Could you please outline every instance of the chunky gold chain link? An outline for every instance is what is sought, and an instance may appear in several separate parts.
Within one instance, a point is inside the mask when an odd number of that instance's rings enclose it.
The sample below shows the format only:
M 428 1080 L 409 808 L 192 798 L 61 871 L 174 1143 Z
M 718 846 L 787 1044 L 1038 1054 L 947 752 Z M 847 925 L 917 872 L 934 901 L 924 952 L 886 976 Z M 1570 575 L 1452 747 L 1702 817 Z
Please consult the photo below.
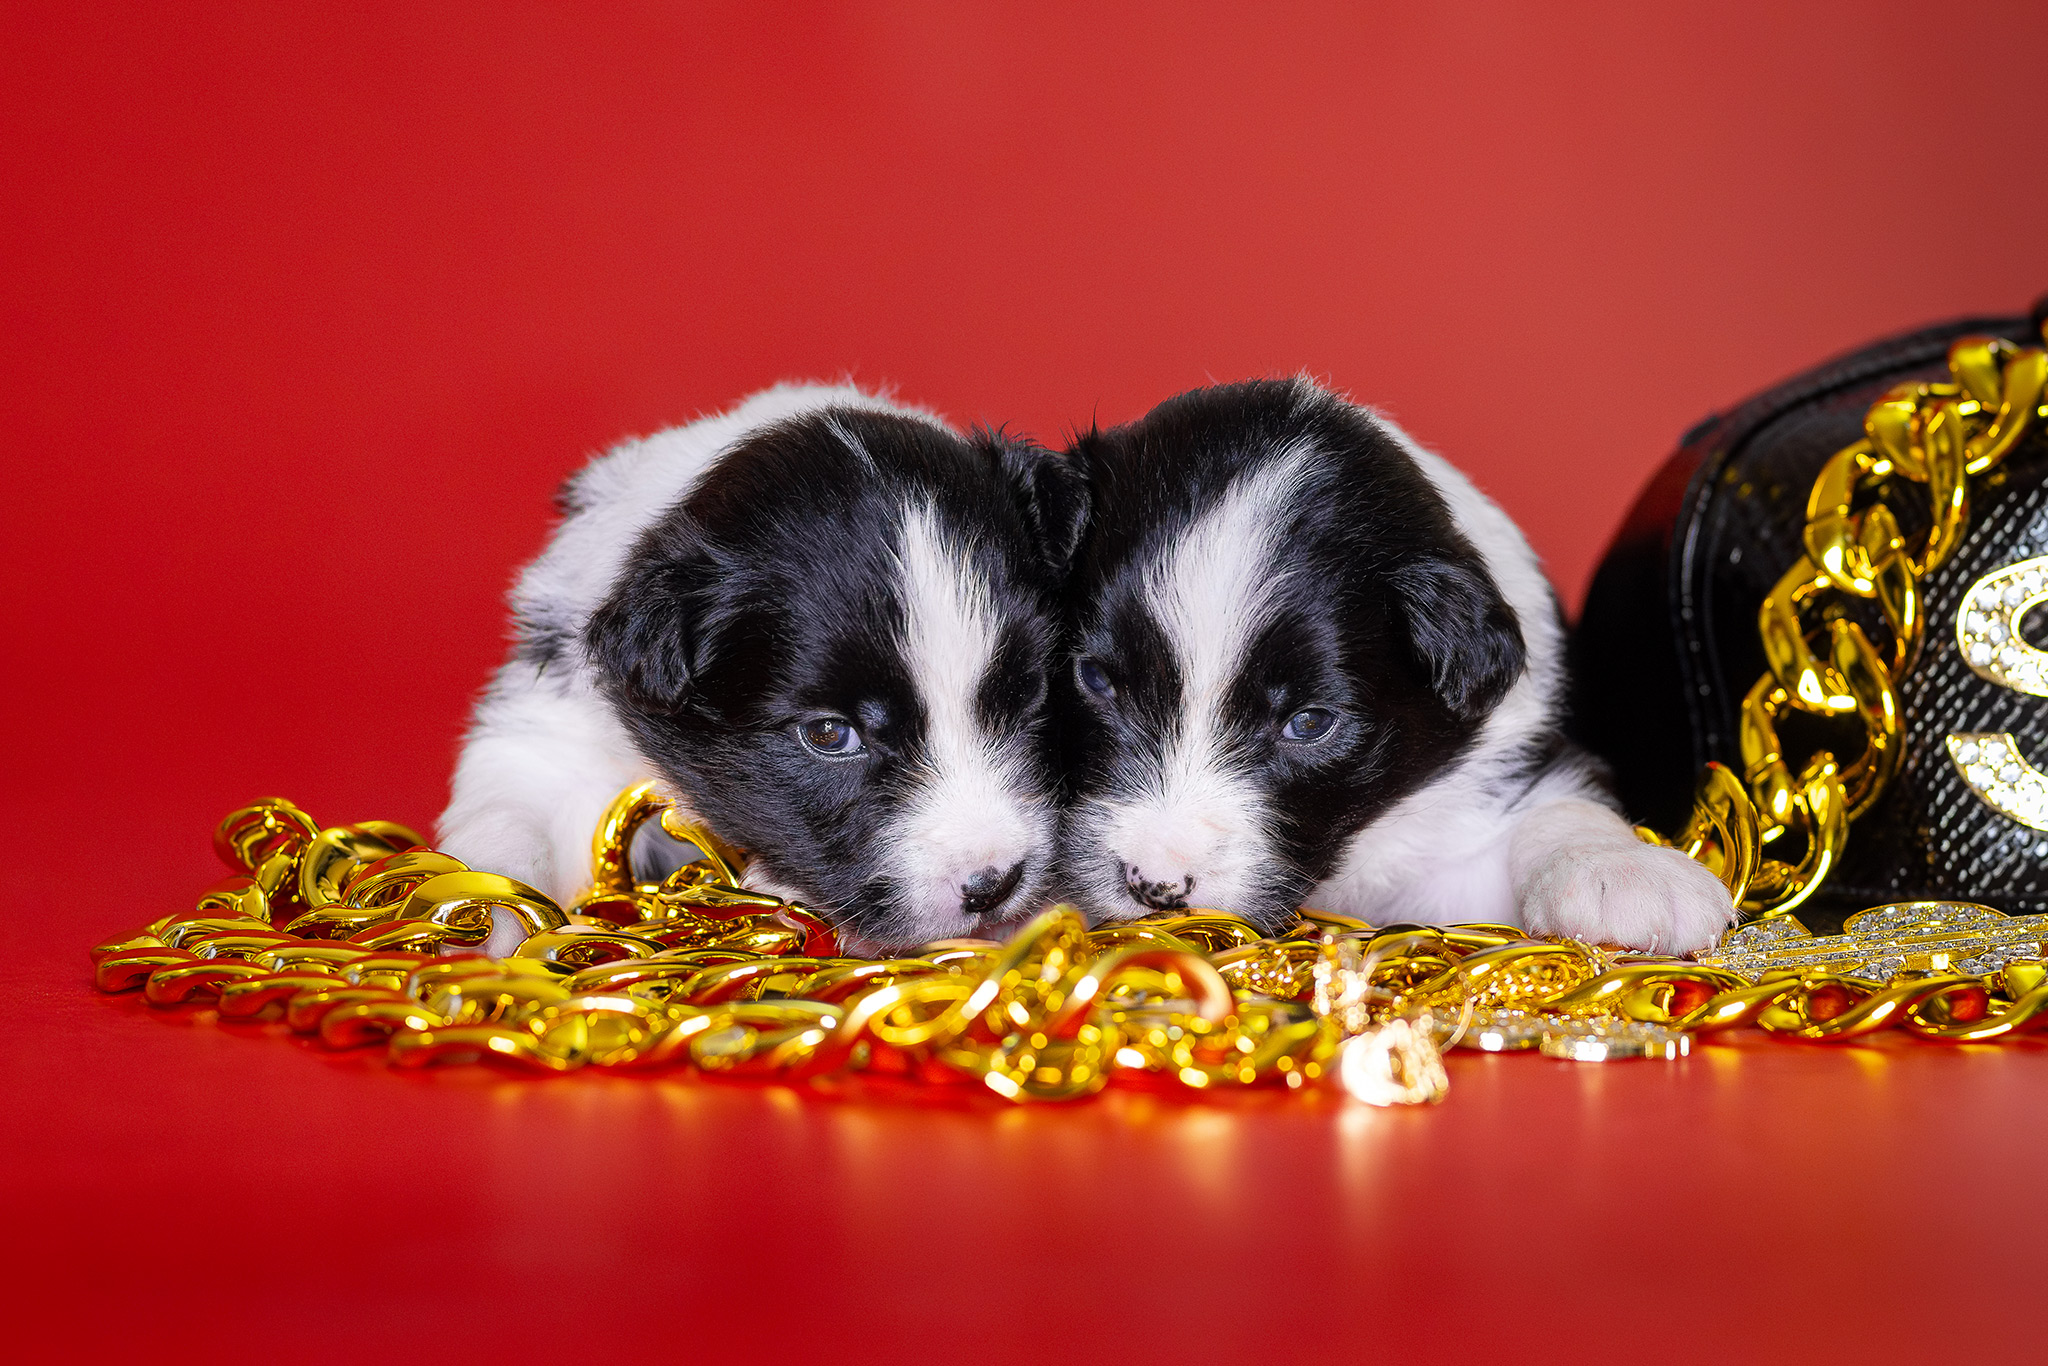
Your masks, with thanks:
M 537 890 L 424 847 L 412 831 L 384 821 L 324 828 L 289 802 L 268 799 L 230 814 L 215 842 L 232 875 L 182 912 L 92 950 L 100 990 L 139 991 L 153 1007 L 209 1005 L 225 1020 L 274 1019 L 335 1049 L 382 1045 L 398 1067 L 489 1061 L 538 1072 L 685 1067 L 706 1074 L 801 1078 L 850 1073 L 977 1081 L 1010 1100 L 1061 1100 L 1092 1094 L 1117 1075 L 1149 1074 L 1190 1089 L 1280 1082 L 1297 1088 L 1337 1074 L 1352 1094 L 1380 1104 L 1441 1100 L 1447 1083 L 1439 1048 L 1532 1049 L 1579 1060 L 1681 1055 L 1692 1033 L 1752 1025 L 1793 1037 L 1839 1040 L 1894 1026 L 1931 1038 L 1987 1040 L 2048 1025 L 2048 967 L 2040 959 L 2048 918 L 2013 919 L 1973 906 L 1890 907 L 1862 937 L 1813 941 L 1788 917 L 1738 931 L 1720 960 L 1696 963 L 1528 938 L 1506 925 L 1374 926 L 1311 911 L 1277 937 L 1220 911 L 1165 915 L 1091 930 L 1072 907 L 1051 907 L 1006 941 L 940 940 L 891 961 L 844 957 L 820 916 L 739 885 L 746 858 L 668 808 L 647 783 L 620 794 L 595 833 L 592 888 L 565 909 Z M 634 882 L 627 856 L 635 831 L 654 818 L 704 855 L 659 884 Z M 504 958 L 477 951 L 510 925 L 521 942 Z
M 1842 855 L 1851 822 L 1872 808 L 1898 768 L 1902 723 L 1896 683 L 1919 657 L 1925 626 L 1919 584 L 1960 546 L 1969 523 L 1969 481 L 2000 464 L 2042 413 L 2048 352 L 1997 338 L 1959 339 L 1948 352 L 1949 382 L 1896 385 L 1866 412 L 1863 438 L 1835 453 L 1820 472 L 1807 498 L 1802 554 L 1766 595 L 1757 617 L 1768 668 L 1742 699 L 1739 726 L 1742 778 L 1713 763 L 1702 773 L 1688 825 L 1668 841 L 1644 829 L 1645 838 L 1679 847 L 1720 875 L 1742 910 L 1760 915 L 1788 914 L 1820 888 Z M 1817 749 L 1794 773 L 1779 734 L 1780 723 L 1793 713 L 1861 724 L 1860 752 Z M 1907 539 L 1893 501 L 1910 493 L 1928 506 L 1928 530 Z M 1882 650 L 1846 609 L 1874 602 L 1890 638 Z

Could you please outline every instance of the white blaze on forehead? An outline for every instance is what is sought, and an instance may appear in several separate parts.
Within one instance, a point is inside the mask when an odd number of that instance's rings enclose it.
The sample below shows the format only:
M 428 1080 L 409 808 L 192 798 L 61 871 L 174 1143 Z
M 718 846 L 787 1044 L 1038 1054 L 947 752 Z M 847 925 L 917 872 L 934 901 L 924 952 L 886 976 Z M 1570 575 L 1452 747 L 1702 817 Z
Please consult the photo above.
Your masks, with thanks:
M 1170 643 L 1183 678 L 1182 699 L 1188 720 L 1215 716 L 1250 642 L 1264 622 L 1265 610 L 1278 582 L 1275 543 L 1310 460 L 1306 449 L 1292 448 L 1230 485 L 1223 497 L 1188 529 L 1146 575 L 1146 598 Z
M 895 863 L 907 911 L 949 932 L 957 928 L 936 918 L 960 916 L 961 883 L 989 866 L 1004 871 L 1023 858 L 1035 872 L 1040 848 L 1050 837 L 1048 812 L 1032 789 L 1023 733 L 998 739 L 977 716 L 976 697 L 1000 646 L 1002 621 L 987 583 L 976 569 L 969 548 L 947 537 L 929 503 L 907 508 L 896 536 L 904 621 L 901 646 L 925 719 L 924 763 L 919 787 L 901 817 Z
M 956 762 L 981 746 L 983 730 L 975 714 L 975 698 L 999 643 L 1000 625 L 986 582 L 975 569 L 966 548 L 949 545 L 929 504 L 908 508 L 899 530 L 897 554 L 902 570 L 905 657 L 928 718 L 928 743 L 936 760 Z
M 1121 797 L 1105 802 L 1095 821 L 1113 858 L 1147 880 L 1171 888 L 1187 881 L 1191 904 L 1225 907 L 1251 891 L 1251 880 L 1268 853 L 1262 796 L 1236 761 L 1222 711 L 1252 641 L 1266 622 L 1271 597 L 1282 577 L 1277 542 L 1313 457 L 1305 446 L 1286 449 L 1235 482 L 1155 561 L 1145 576 L 1144 599 L 1166 639 L 1181 678 L 1180 704 L 1172 731 L 1165 735 L 1156 772 L 1125 772 Z

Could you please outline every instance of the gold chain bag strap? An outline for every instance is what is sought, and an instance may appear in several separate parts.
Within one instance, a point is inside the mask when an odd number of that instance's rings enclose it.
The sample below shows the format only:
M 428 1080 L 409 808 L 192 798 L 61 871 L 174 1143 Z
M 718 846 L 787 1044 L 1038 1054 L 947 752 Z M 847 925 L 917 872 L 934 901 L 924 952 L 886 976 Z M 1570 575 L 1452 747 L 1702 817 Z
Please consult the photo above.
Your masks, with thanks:
M 1969 528 L 1969 482 L 1998 466 L 2041 417 L 2048 351 L 1995 338 L 1973 337 L 1956 342 L 1948 353 L 1949 382 L 1898 385 L 1868 410 L 1862 437 L 1828 459 L 1807 496 L 1802 554 L 1764 598 L 1756 622 L 1768 668 L 1741 700 L 1739 734 L 1743 777 L 1710 763 L 1700 775 L 1692 817 L 1670 842 L 1717 872 L 1743 910 L 1768 917 L 1790 913 L 1822 886 L 1846 845 L 1850 823 L 1870 810 L 1894 775 L 1900 758 L 1901 712 L 1897 683 L 1919 656 L 1926 627 L 1919 584 L 1957 549 Z M 1780 739 L 1780 724 L 1792 713 L 1860 726 L 1856 751 L 1817 748 L 1794 774 Z M 1891 637 L 1882 650 L 1841 607 L 1848 600 L 1876 603 Z M 1907 539 L 1894 499 L 1919 498 L 1929 513 L 1927 531 Z

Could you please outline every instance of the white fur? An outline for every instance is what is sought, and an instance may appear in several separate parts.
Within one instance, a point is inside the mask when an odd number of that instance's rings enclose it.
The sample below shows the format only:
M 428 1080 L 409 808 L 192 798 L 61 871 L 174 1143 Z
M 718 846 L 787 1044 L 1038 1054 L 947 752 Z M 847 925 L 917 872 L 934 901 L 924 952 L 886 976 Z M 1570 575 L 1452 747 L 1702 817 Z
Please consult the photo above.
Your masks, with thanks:
M 1051 846 L 1054 813 L 1036 791 L 1018 746 L 998 744 L 976 716 L 975 696 L 998 647 L 1001 627 L 989 590 L 964 548 L 950 544 L 929 506 L 908 508 L 897 530 L 896 555 L 901 566 L 905 617 L 902 648 L 926 715 L 926 772 L 917 794 L 905 807 L 890 843 L 895 851 L 893 872 L 903 893 L 904 938 L 936 939 L 972 932 L 978 928 L 961 910 L 961 886 L 978 871 L 1028 862 L 1023 881 L 1031 884 L 1042 871 L 1043 856 L 1032 855 Z
M 1288 506 L 1311 460 L 1309 451 L 1285 452 L 1238 481 L 1181 536 L 1146 576 L 1145 597 L 1175 656 L 1183 686 L 1177 724 L 1157 765 L 1133 776 L 1129 797 L 1093 803 L 1081 816 L 1090 847 L 1106 848 L 1116 867 L 1099 862 L 1078 872 L 1094 893 L 1095 905 L 1128 905 L 1131 916 L 1146 912 L 1124 895 L 1125 871 L 1145 881 L 1183 887 L 1194 905 L 1228 908 L 1242 900 L 1270 842 L 1262 797 L 1231 749 L 1222 714 L 1228 691 L 1284 568 L 1275 553 Z
M 653 772 L 596 689 L 591 669 L 574 644 L 544 670 L 517 656 L 502 666 L 479 702 L 452 781 L 451 800 L 439 823 L 440 847 L 474 867 L 511 876 L 567 902 L 590 884 L 590 840 L 610 799 Z M 782 384 L 756 394 L 724 413 L 620 445 L 590 461 L 573 482 L 577 508 L 567 516 L 542 554 L 522 571 L 510 596 L 515 616 L 524 622 L 577 635 L 611 590 L 635 541 L 656 519 L 690 493 L 722 454 L 763 426 L 833 405 L 909 415 L 945 427 L 937 416 L 846 385 Z
M 1603 803 L 1567 798 L 1544 802 L 1527 811 L 1515 825 L 1507 856 L 1523 922 L 1531 931 L 1682 953 L 1714 944 L 1731 921 L 1731 901 L 1719 881 L 1682 852 L 1643 843 Z
M 1640 842 L 1584 762 L 1569 758 L 1550 767 L 1524 792 L 1512 781 L 1529 749 L 1554 725 L 1565 685 L 1564 640 L 1554 598 L 1534 551 L 1513 521 L 1453 466 L 1417 443 L 1382 415 L 1377 424 L 1413 458 L 1446 502 L 1458 527 L 1479 553 L 1519 621 L 1527 652 L 1526 671 L 1488 718 L 1476 740 L 1453 767 L 1398 803 L 1352 839 L 1334 874 L 1310 893 L 1308 905 L 1378 923 L 1488 921 L 1598 941 L 1682 952 L 1710 946 L 1735 917 L 1731 901 L 1720 881 L 1690 858 Z

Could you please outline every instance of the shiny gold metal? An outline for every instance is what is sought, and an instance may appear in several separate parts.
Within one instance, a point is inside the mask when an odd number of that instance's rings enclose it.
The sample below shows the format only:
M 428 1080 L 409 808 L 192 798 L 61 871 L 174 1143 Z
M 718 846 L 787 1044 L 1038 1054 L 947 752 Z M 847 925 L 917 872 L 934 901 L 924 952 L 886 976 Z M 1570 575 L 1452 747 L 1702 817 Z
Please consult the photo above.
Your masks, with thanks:
M 282 852 L 293 859 L 320 830 L 312 818 L 287 800 L 264 799 L 230 813 L 214 831 L 214 847 L 222 862 L 235 871 L 252 875 Z
M 791 926 L 768 924 L 730 930 L 710 940 L 706 947 L 730 950 L 768 956 L 776 956 L 802 952 L 809 938 L 806 932 Z
M 225 959 L 212 961 L 200 960 L 161 968 L 150 975 L 144 986 L 144 999 L 153 1006 L 181 1004 L 197 998 L 214 998 L 226 983 L 269 975 L 259 966 L 242 960 Z
M 1541 1030 L 1538 1046 L 1544 1056 L 1582 1062 L 1600 1062 L 1648 1058 L 1674 1060 L 1688 1055 L 1691 1038 L 1685 1031 L 1634 1020 L 1572 1019 L 1553 1022 Z
M 1981 980 L 1953 979 L 1907 1006 L 1903 1027 L 1923 1038 L 1962 1043 L 1994 1041 L 2048 1027 L 2048 983 L 2041 972 L 2048 964 L 2034 963 L 2025 966 L 2035 970 L 2025 974 L 2026 985 L 2009 980 L 2003 993 Z M 2018 964 L 2008 964 L 2007 977 L 2013 977 Z
M 487 1026 L 453 1026 L 423 1030 L 398 1030 L 388 1043 L 389 1058 L 395 1066 L 410 1067 L 486 1061 L 519 1065 L 532 1071 L 566 1071 L 572 1064 L 565 1061 L 558 1063 L 542 1052 L 537 1037 L 525 1030 Z
M 95 986 L 103 992 L 116 993 L 141 988 L 158 971 L 197 961 L 194 955 L 184 950 L 165 947 L 155 948 L 125 949 L 102 956 L 95 966 Z
M 524 937 L 561 928 L 567 923 L 563 910 L 542 892 L 513 879 L 494 874 L 464 869 L 431 876 L 415 885 L 392 917 L 397 920 L 421 919 L 458 929 L 476 937 L 476 942 L 489 935 L 494 921 L 506 917 L 516 924 Z
M 365 863 L 405 851 L 423 842 L 417 834 L 404 827 L 381 821 L 320 830 L 297 861 L 297 893 L 300 904 L 313 910 L 341 903 L 345 897 L 343 878 Z
M 329 1010 L 320 1017 L 318 1032 L 322 1042 L 332 1048 L 347 1048 L 386 1040 L 399 1030 L 424 1031 L 446 1026 L 448 1021 L 412 1000 L 400 998 L 386 1001 L 363 1001 Z
M 392 918 L 392 908 L 388 906 L 364 907 L 345 904 L 334 904 L 296 916 L 285 925 L 286 933 L 308 939 L 347 941 L 360 932 L 389 923 Z
M 701 869 L 703 882 L 733 888 L 739 887 L 749 859 L 744 852 L 726 843 L 702 823 L 686 817 L 672 805 L 664 805 L 660 815 L 661 828 L 673 838 L 697 848 L 704 857 L 696 863 L 685 865 L 685 870 Z M 668 883 L 679 885 L 677 877 L 672 875 Z
M 210 936 L 244 934 L 269 935 L 274 942 L 289 942 L 294 936 L 270 931 L 267 925 L 238 918 L 213 916 L 196 916 L 172 920 L 160 933 L 161 941 L 170 948 L 191 948 L 195 941 Z
M 382 1044 L 395 1066 L 489 1061 L 546 1074 L 588 1067 L 670 1068 L 794 1079 L 850 1070 L 974 1082 L 1015 1101 L 1090 1096 L 1122 1072 L 1149 1072 L 1195 1089 L 1267 1083 L 1299 1088 L 1333 1078 L 1369 1104 L 1434 1103 L 1449 1087 L 1442 1049 L 1541 1050 L 1574 1059 L 1683 1056 L 1693 1036 L 1743 1026 L 1815 1041 L 1839 1041 L 1894 1027 L 1931 1040 L 1982 1041 L 2048 1028 L 2048 917 L 2009 917 L 1962 903 L 1917 903 L 1865 911 L 1836 939 L 1815 939 L 1789 914 L 1752 922 L 1699 962 L 1606 953 L 1580 942 L 1531 940 L 1509 925 L 1375 926 L 1313 912 L 1277 935 L 1209 909 L 1092 929 L 1073 907 L 1052 906 L 1006 940 L 943 940 L 894 961 L 843 958 L 811 913 L 715 879 L 712 862 L 736 875 L 738 856 L 701 831 L 711 852 L 684 894 L 613 880 L 574 904 L 608 906 L 608 916 L 565 911 L 533 889 L 406 843 L 411 832 L 371 822 L 322 830 L 289 802 L 244 807 L 223 823 L 220 844 L 236 875 L 195 907 L 94 947 L 95 983 L 163 1007 L 215 1000 L 223 1020 L 274 1017 L 336 1049 Z M 1730 883 L 1779 875 L 1758 860 L 1735 776 L 1720 769 L 1701 781 L 1701 810 L 1680 844 Z M 641 788 L 615 802 L 597 846 L 615 851 L 660 809 Z M 492 958 L 464 943 L 511 926 L 522 942 L 509 956 Z
M 467 1024 L 515 1023 L 531 1017 L 539 1010 L 569 1000 L 573 993 L 558 980 L 521 974 L 472 975 L 440 982 L 422 997 L 425 1005 L 446 1023 Z
M 1431 1022 L 1426 1015 L 1418 1020 L 1395 1018 L 1344 1040 L 1338 1051 L 1339 1077 L 1346 1091 L 1356 1099 L 1377 1106 L 1442 1102 L 1450 1085 Z
M 1902 748 L 1897 679 L 1914 665 L 1925 633 L 1918 583 L 1950 556 L 1968 531 L 1968 481 L 1995 468 L 2039 417 L 2048 352 L 1992 338 L 1965 338 L 1949 350 L 1950 383 L 1898 385 L 1865 413 L 1865 438 L 1841 450 L 1825 464 L 1808 494 L 1802 554 L 1766 596 L 1757 615 L 1767 669 L 1741 703 L 1739 743 L 1744 769 L 1740 793 L 1711 771 L 1703 776 L 1692 819 L 1673 843 L 1721 875 L 1741 909 L 1764 917 L 1792 912 L 1825 881 L 1842 854 L 1849 824 L 1873 806 L 1896 772 Z M 2048 562 L 2027 562 L 1978 582 L 1958 613 L 1958 641 L 1972 668 L 2011 687 L 2048 689 L 2048 657 L 2017 640 L 2017 615 L 2048 598 Z M 1997 810 L 2037 829 L 2048 829 L 2048 779 L 2013 753 L 1994 752 L 2007 735 L 1957 735 L 1948 744 L 1964 779 Z M 1793 711 L 1858 725 L 1856 748 L 1819 749 L 1794 773 L 1779 741 L 1779 723 Z M 1924 489 L 1927 530 L 1907 539 L 1894 500 L 1910 484 Z M 1883 650 L 1841 608 L 1858 599 L 1875 604 L 1889 642 Z
M 1373 982 L 1373 971 L 1379 956 L 1370 954 L 1365 942 L 1356 936 L 1342 936 L 1325 929 L 1320 937 L 1321 949 L 1311 969 L 1311 1009 L 1343 1037 L 1361 1034 L 1373 1025 L 1375 1007 L 1384 1003 L 1390 993 Z
M 237 876 L 225 880 L 202 894 L 192 912 L 169 918 L 172 924 L 195 918 L 234 919 L 254 921 L 267 926 L 272 922 L 273 910 L 270 894 L 251 877 Z M 273 866 L 278 858 L 289 860 L 289 853 L 273 856 Z
M 466 870 L 466 865 L 455 858 L 430 849 L 413 848 L 357 865 L 343 874 L 340 885 L 347 905 L 358 908 L 396 908 L 402 905 L 419 885 L 432 877 Z
M 316 991 L 335 987 L 338 983 L 333 973 L 301 969 L 296 971 L 274 972 L 241 980 L 221 983 L 218 994 L 219 1011 L 222 1019 L 253 1019 L 282 1013 L 287 1002 L 301 991 Z
M 112 955 L 139 950 L 157 950 L 169 947 L 160 936 L 148 930 L 137 933 L 122 935 L 95 946 L 89 951 L 89 956 L 95 965 Z
M 622 930 L 564 929 L 531 932 L 515 952 L 515 957 L 544 959 L 577 967 L 586 967 L 627 959 L 649 959 L 666 951 L 664 943 Z
M 350 935 L 347 942 L 375 952 L 404 951 L 432 954 L 440 951 L 444 946 L 472 947 L 486 942 L 489 932 L 488 923 L 481 925 L 471 923 L 447 924 L 428 919 L 389 919 L 363 928 Z
M 311 1033 L 318 1030 L 327 1013 L 335 1009 L 371 1001 L 406 1001 L 404 994 L 387 988 L 368 986 L 323 986 L 300 990 L 287 1001 L 284 1013 L 285 1023 L 296 1032 Z
M 1550 1023 L 1548 1018 L 1535 1011 L 1510 1008 L 1493 1008 L 1474 1012 L 1459 1046 L 1487 1052 L 1512 1052 L 1534 1048 L 1540 1043 L 1543 1032 Z
M 563 982 L 573 992 L 625 991 L 653 999 L 667 999 L 681 984 L 709 968 L 749 962 L 756 956 L 733 949 L 707 949 L 699 950 L 672 950 L 642 958 L 630 958 L 577 970 Z
M 338 972 L 349 964 L 371 956 L 371 951 L 357 944 L 316 942 L 300 939 L 273 944 L 252 956 L 251 960 L 275 972 L 307 970 Z

